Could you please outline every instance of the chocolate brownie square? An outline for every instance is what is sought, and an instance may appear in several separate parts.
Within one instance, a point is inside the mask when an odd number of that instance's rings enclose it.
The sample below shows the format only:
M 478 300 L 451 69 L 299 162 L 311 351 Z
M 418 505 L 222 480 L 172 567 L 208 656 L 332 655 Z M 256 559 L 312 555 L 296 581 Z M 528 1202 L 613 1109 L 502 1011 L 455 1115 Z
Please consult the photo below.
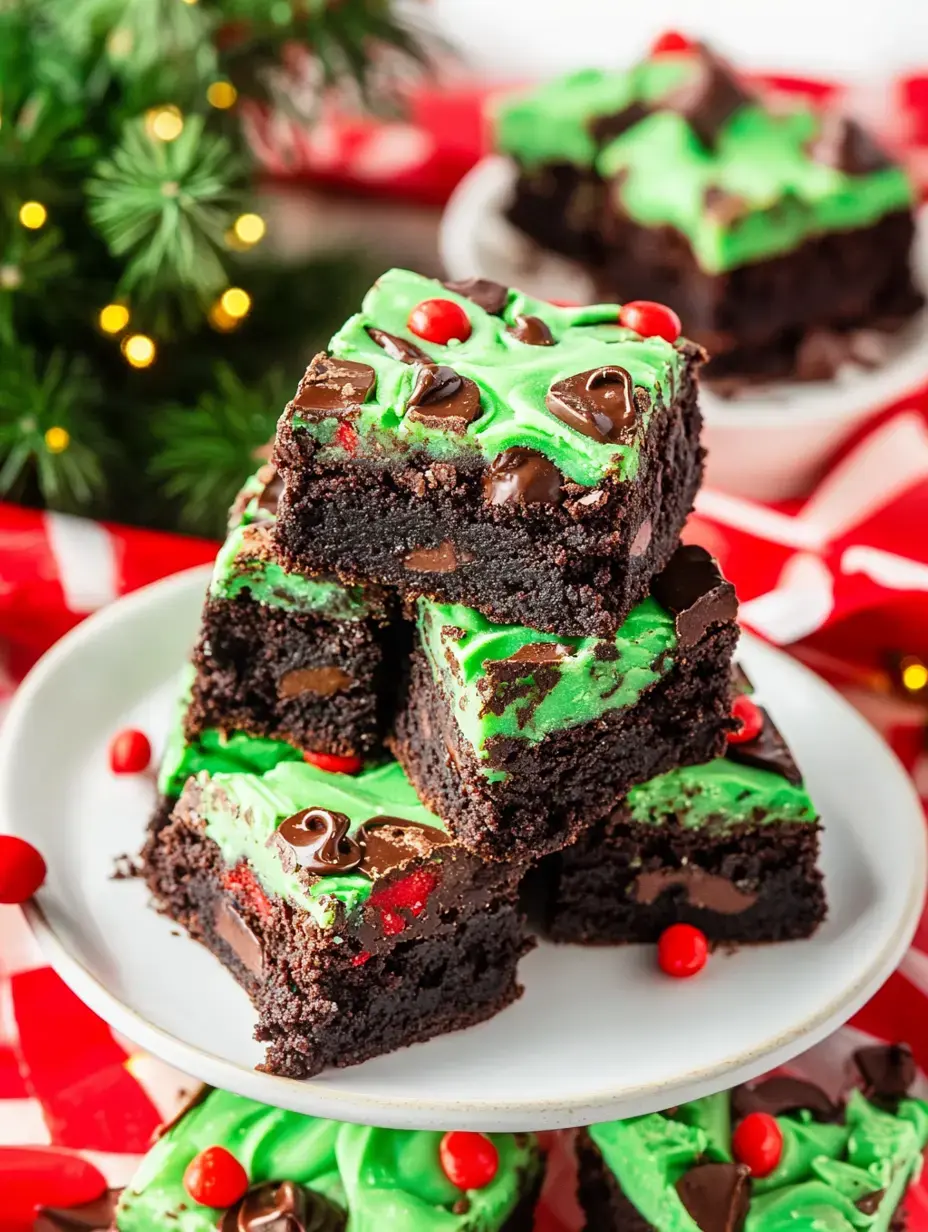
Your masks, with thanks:
M 672 554 L 702 476 L 696 377 L 703 353 L 682 338 L 644 337 L 619 324 L 619 305 L 560 308 L 486 281 L 446 284 L 395 269 L 379 279 L 354 317 L 333 337 L 329 353 L 315 357 L 278 426 L 275 455 L 284 482 L 276 539 L 288 569 L 334 574 L 347 585 L 374 584 L 393 588 L 406 598 L 465 604 L 491 619 L 574 636 L 612 636 Z
M 737 637 L 735 593 L 704 548 L 680 547 L 665 571 L 655 579 L 652 594 L 635 608 L 613 638 L 558 637 L 520 626 L 495 625 L 471 608 L 419 600 L 416 649 L 406 702 L 398 714 L 392 747 L 422 799 L 444 818 L 455 839 L 489 860 L 528 859 L 562 848 L 593 822 L 611 811 L 630 787 L 672 767 L 702 762 L 721 751 L 731 726 L 730 663 Z
M 188 782 L 171 818 L 145 846 L 142 871 L 160 908 L 215 953 L 251 996 L 258 1014 L 257 1038 L 267 1043 L 265 1070 L 291 1077 L 309 1077 L 327 1067 L 351 1065 L 399 1047 L 484 1020 L 520 995 L 515 965 L 530 946 L 517 905 L 519 864 L 484 864 L 453 841 L 440 820 L 423 806 L 396 762 L 368 769 L 355 776 L 327 772 L 301 761 L 284 761 L 265 773 L 201 773 Z

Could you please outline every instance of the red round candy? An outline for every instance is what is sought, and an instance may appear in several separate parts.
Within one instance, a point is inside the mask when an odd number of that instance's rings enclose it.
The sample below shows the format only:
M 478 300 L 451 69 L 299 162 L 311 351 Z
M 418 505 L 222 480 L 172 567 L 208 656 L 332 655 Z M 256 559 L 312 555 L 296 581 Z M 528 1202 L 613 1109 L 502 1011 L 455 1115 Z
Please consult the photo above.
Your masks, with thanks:
M 354 755 L 343 756 L 321 752 L 306 751 L 304 755 L 304 761 L 324 771 L 335 773 L 355 774 L 359 772 L 363 763 L 361 757 Z
M 664 930 L 658 941 L 658 962 L 660 967 L 667 975 L 677 978 L 687 978 L 696 974 L 705 966 L 708 955 L 708 942 L 704 933 L 694 926 L 683 923 L 677 923 Z
M 451 340 L 465 341 L 472 332 L 469 318 L 463 308 L 454 301 L 436 298 L 420 302 L 410 313 L 407 324 L 410 331 L 425 340 L 446 346 Z
M 658 37 L 651 46 L 651 55 L 655 56 L 668 53 L 676 53 L 691 50 L 693 46 L 693 42 L 677 31 L 669 30 Z
M 124 729 L 114 736 L 109 747 L 109 763 L 111 771 L 115 774 L 137 774 L 145 770 L 150 764 L 152 753 L 150 742 L 143 732 L 133 729 Z
M 781 1129 L 773 1116 L 764 1112 L 751 1112 L 739 1123 L 732 1136 L 732 1148 L 736 1159 L 748 1167 L 753 1177 L 762 1178 L 774 1171 L 780 1161 L 783 1147 L 783 1137 Z
M 183 1184 L 189 1196 L 196 1202 L 212 1208 L 223 1208 L 232 1206 L 244 1196 L 249 1186 L 248 1176 L 240 1162 L 223 1146 L 212 1146 L 203 1150 L 190 1161 L 184 1173 Z
M 634 331 L 643 337 L 659 336 L 671 344 L 680 337 L 682 326 L 679 318 L 673 310 L 665 305 L 652 301 L 638 300 L 626 303 L 620 308 L 619 321 L 621 325 Z
M 483 1134 L 475 1132 L 453 1131 L 445 1134 L 441 1141 L 439 1151 L 441 1166 L 451 1183 L 461 1190 L 481 1189 L 493 1180 L 498 1170 L 498 1152 L 492 1141 Z
M 31 844 L 18 836 L 0 835 L 0 904 L 18 904 L 26 901 L 39 889 L 45 880 L 47 870 L 42 854 Z
M 727 742 L 737 744 L 749 742 L 757 738 L 762 731 L 764 722 L 763 715 L 760 709 L 752 699 L 746 694 L 740 694 L 734 698 L 732 706 L 732 716 L 742 724 L 739 729 L 727 733 Z

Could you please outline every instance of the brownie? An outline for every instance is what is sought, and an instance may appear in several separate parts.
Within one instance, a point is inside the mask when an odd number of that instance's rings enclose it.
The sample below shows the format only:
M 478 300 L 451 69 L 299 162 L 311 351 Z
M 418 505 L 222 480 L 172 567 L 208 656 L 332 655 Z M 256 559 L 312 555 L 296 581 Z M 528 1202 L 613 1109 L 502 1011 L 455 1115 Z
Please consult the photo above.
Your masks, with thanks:
M 829 378 L 844 361 L 880 362 L 872 336 L 856 338 L 856 330 L 895 329 L 923 304 L 912 278 L 913 192 L 906 174 L 856 122 L 794 100 L 787 106 L 769 106 L 709 48 L 699 43 L 677 52 L 653 54 L 628 72 L 582 72 L 501 103 L 496 119 L 496 143 L 519 167 L 510 220 L 542 245 L 585 262 L 602 296 L 667 302 L 682 316 L 689 335 L 711 352 L 706 378 Z
M 781 1073 L 753 1085 L 744 1085 L 659 1113 L 591 1126 L 578 1135 L 579 1197 L 589 1232 L 673 1232 L 695 1228 L 708 1232 L 741 1232 L 745 1228 L 825 1228 L 840 1232 L 869 1227 L 895 1230 L 904 1226 L 903 1203 L 909 1184 L 918 1177 L 928 1136 L 928 1104 L 907 1094 L 916 1074 L 911 1052 L 901 1044 L 860 1049 L 856 1055 L 859 1086 L 835 1102 L 813 1083 Z M 760 1132 L 738 1133 L 746 1117 L 774 1118 L 782 1140 L 763 1161 L 756 1150 Z
M 390 709 L 389 684 L 384 667 L 385 656 L 396 647 L 398 637 L 388 598 L 374 587 L 345 587 L 332 578 L 286 570 L 280 561 L 275 542 L 276 510 L 280 484 L 273 464 L 266 464 L 248 484 L 234 511 L 237 516 L 215 564 L 193 658 L 196 674 L 185 722 L 188 739 L 194 740 L 206 729 L 217 729 L 287 741 L 301 749 L 346 756 L 364 756 L 381 748 Z
M 145 846 L 142 871 L 160 908 L 215 954 L 250 994 L 258 1014 L 257 1037 L 268 1045 L 263 1070 L 291 1077 L 308 1077 L 329 1066 L 343 1066 L 486 1019 L 520 995 L 515 964 L 531 946 L 517 904 L 519 864 L 484 864 L 452 841 L 442 822 L 420 803 L 398 764 L 391 762 L 350 777 L 290 759 L 261 774 L 202 772 L 188 782 L 170 819 Z
M 423 800 L 444 818 L 455 839 L 488 860 L 532 859 L 565 846 L 585 828 L 610 812 L 629 788 L 671 768 L 704 761 L 723 750 L 726 732 L 731 729 L 730 669 L 737 636 L 735 592 L 704 548 L 680 547 L 665 571 L 654 580 L 652 595 L 634 609 L 616 635 L 609 639 L 557 637 L 520 626 L 495 626 L 473 609 L 421 600 L 407 700 L 398 713 L 392 747 Z
M 495 1154 L 496 1169 L 479 1187 L 463 1189 L 450 1179 L 443 1164 L 445 1137 L 440 1131 L 393 1130 L 348 1124 L 271 1107 L 219 1089 L 203 1088 L 161 1133 L 123 1193 L 116 1212 L 115 1232 L 151 1232 L 181 1224 L 185 1232 L 318 1232 L 346 1232 L 350 1229 L 392 1229 L 404 1232 L 532 1232 L 534 1208 L 542 1180 L 544 1158 L 533 1134 L 486 1134 L 483 1150 Z M 250 1189 L 230 1206 L 206 1207 L 192 1201 L 182 1178 L 191 1162 L 209 1147 L 222 1147 L 236 1157 L 247 1173 Z
M 421 597 L 473 607 L 490 619 L 568 635 L 610 636 L 616 630 L 672 555 L 702 476 L 696 377 L 704 353 L 682 338 L 644 337 L 619 324 L 618 304 L 560 308 L 486 281 L 446 284 L 395 269 L 379 279 L 354 317 L 332 338 L 329 353 L 315 357 L 278 425 L 275 454 L 283 481 L 276 542 L 288 569 L 335 574 L 345 585 L 386 585 L 408 601 Z M 427 339 L 439 329 L 457 331 L 445 344 Z
M 542 861 L 534 877 L 533 897 L 541 906 L 544 932 L 554 941 L 599 944 L 656 941 L 665 928 L 680 921 L 699 927 L 711 941 L 744 942 L 779 941 L 809 937 L 826 915 L 826 898 L 818 865 L 820 827 L 816 811 L 786 744 L 769 715 L 758 706 L 760 731 L 752 740 L 728 743 L 725 755 L 701 765 L 676 768 L 632 789 L 610 816 L 582 832 L 574 844 Z

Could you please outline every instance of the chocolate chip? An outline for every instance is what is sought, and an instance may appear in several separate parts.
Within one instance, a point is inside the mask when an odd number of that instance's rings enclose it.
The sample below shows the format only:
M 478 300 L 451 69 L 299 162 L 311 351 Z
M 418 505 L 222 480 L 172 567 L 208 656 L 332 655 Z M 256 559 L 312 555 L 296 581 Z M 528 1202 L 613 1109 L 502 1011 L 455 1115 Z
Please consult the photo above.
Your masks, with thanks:
M 907 1045 L 898 1043 L 889 1045 L 876 1045 L 858 1049 L 853 1055 L 853 1061 L 863 1081 L 863 1094 L 873 1102 L 894 1109 L 900 1099 L 906 1096 L 916 1077 L 916 1065 L 911 1050 Z
M 219 1225 L 219 1232 L 344 1232 L 347 1222 L 347 1215 L 321 1194 L 302 1185 L 287 1180 L 280 1182 L 266 1182 L 252 1188 L 232 1207 L 226 1210 Z
M 503 311 L 508 299 L 508 288 L 501 284 L 490 279 L 472 278 L 471 279 L 443 282 L 445 287 L 455 293 L 469 299 L 491 315 L 497 315 Z
M 358 831 L 356 836 L 363 851 L 363 859 L 359 871 L 373 880 L 414 859 L 427 859 L 438 848 L 451 845 L 452 841 L 449 835 L 439 828 L 404 819 L 382 816 L 366 822 Z
M 540 317 L 528 315 L 516 315 L 513 325 L 508 328 L 507 332 L 523 344 L 535 346 L 546 346 L 555 345 L 556 341 L 548 325 Z
M 682 545 L 676 551 L 665 569 L 652 581 L 652 592 L 657 601 L 675 617 L 675 628 L 681 646 L 692 646 L 701 639 L 711 624 L 728 622 L 736 618 L 737 604 L 734 588 L 722 575 L 717 563 L 705 549 L 697 545 Z
M 728 743 L 726 750 L 727 757 L 734 762 L 778 774 L 795 786 L 801 786 L 803 781 L 802 774 L 795 761 L 790 750 L 772 719 L 761 707 L 763 725 L 757 737 L 750 741 Z
M 557 663 L 571 654 L 570 649 L 562 644 L 554 642 L 529 642 L 520 647 L 507 661 L 512 662 L 535 664 L 544 664 Z
M 326 875 L 352 871 L 361 863 L 362 851 L 356 840 L 349 836 L 350 821 L 345 814 L 318 807 L 302 810 L 284 820 L 277 831 L 274 840 L 286 872 L 292 872 L 298 867 L 311 873 Z
M 480 416 L 480 390 L 474 381 L 463 377 L 450 367 L 428 363 L 417 368 L 415 385 L 407 405 L 406 418 L 430 427 L 440 428 L 446 431 L 461 433 Z
M 115 1213 L 121 1190 L 109 1188 L 103 1196 L 91 1202 L 67 1208 L 37 1206 L 33 1232 L 106 1232 L 115 1227 Z
M 264 961 L 261 941 L 232 903 L 222 897 L 217 903 L 214 914 L 213 924 L 216 935 L 225 942 L 242 963 L 244 967 L 254 975 L 260 977 L 263 973 Z
M 470 563 L 475 559 L 472 553 L 456 548 L 450 540 L 445 540 L 436 547 L 418 547 L 407 553 L 404 558 L 404 569 L 429 573 L 446 573 L 456 571 L 460 564 Z
M 774 1116 L 808 1110 L 816 1121 L 831 1122 L 838 1119 L 840 1110 L 821 1088 L 811 1082 L 785 1075 L 775 1076 L 750 1086 L 745 1084 L 735 1087 L 731 1093 L 731 1108 L 734 1119 L 740 1120 L 754 1112 L 761 1112 Z
M 758 895 L 756 891 L 741 890 L 730 878 L 720 874 L 711 873 L 695 865 L 678 868 L 663 867 L 640 872 L 634 882 L 633 893 L 634 900 L 645 905 L 651 905 L 668 890 L 683 890 L 682 898 L 688 905 L 700 909 L 707 909 L 720 914 L 733 915 L 746 911 L 757 903 Z
M 495 505 L 516 502 L 557 504 L 562 498 L 562 475 L 555 465 L 538 451 L 523 446 L 512 446 L 495 457 L 483 475 L 483 494 L 488 503 Z
M 648 108 L 640 102 L 635 101 L 618 111 L 608 114 L 596 116 L 587 125 L 588 131 L 599 146 L 605 146 L 639 123 L 650 114 Z
M 278 682 L 278 697 L 283 698 L 292 698 L 308 693 L 324 697 L 331 696 L 346 689 L 354 682 L 351 676 L 338 666 L 324 666 L 312 668 L 299 668 L 288 671 Z
M 557 418 L 575 430 L 601 443 L 628 441 L 633 438 L 637 421 L 637 414 L 632 379 L 627 370 L 615 365 L 608 365 L 571 376 L 553 384 L 545 398 L 546 408 Z
M 409 364 L 420 362 L 429 363 L 432 359 L 420 348 L 411 342 L 374 327 L 365 327 L 368 334 L 373 341 L 384 350 L 389 357 L 397 361 Z
M 698 53 L 693 70 L 688 77 L 660 100 L 660 105 L 677 112 L 685 118 L 705 146 L 713 148 L 724 125 L 735 112 L 753 100 L 753 96 L 745 89 L 727 64 L 703 46 Z
M 208 1084 L 202 1083 L 197 1083 L 188 1090 L 181 1091 L 183 1097 L 180 1104 L 170 1119 L 162 1123 L 155 1131 L 153 1135 L 153 1141 L 158 1141 L 173 1128 L 194 1108 L 200 1105 L 209 1095 L 214 1088 Z
M 677 1195 L 696 1224 L 705 1232 L 739 1232 L 745 1221 L 749 1207 L 751 1190 L 749 1169 L 744 1165 L 732 1163 L 702 1163 L 691 1167 L 676 1183 Z
M 885 1195 L 885 1190 L 880 1189 L 864 1195 L 856 1200 L 854 1204 L 861 1212 L 867 1215 L 872 1215 L 876 1213 Z
M 892 166 L 892 160 L 867 131 L 855 120 L 830 112 L 823 117 L 821 131 L 808 147 L 809 156 L 814 160 L 848 175 L 865 175 Z
M 291 406 L 312 418 L 323 418 L 360 407 L 374 386 L 376 379 L 375 370 L 367 364 L 328 356 L 323 352 L 314 357 L 301 380 Z

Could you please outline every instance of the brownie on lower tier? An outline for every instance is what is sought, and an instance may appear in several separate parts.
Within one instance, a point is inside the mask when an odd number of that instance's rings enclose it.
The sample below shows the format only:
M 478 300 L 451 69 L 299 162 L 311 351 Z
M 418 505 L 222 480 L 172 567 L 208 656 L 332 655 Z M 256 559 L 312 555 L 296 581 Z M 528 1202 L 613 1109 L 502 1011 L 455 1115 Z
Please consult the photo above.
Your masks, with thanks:
M 704 765 L 672 770 L 634 789 L 610 817 L 585 830 L 571 846 L 543 861 L 533 877 L 533 899 L 541 904 L 544 931 L 555 941 L 597 944 L 656 941 L 665 928 L 680 921 L 695 925 L 712 941 L 767 942 L 809 937 L 826 915 L 826 898 L 818 865 L 820 828 L 814 806 L 803 786 L 802 777 L 772 719 L 757 706 L 759 734 L 749 741 L 729 744 L 725 755 Z
M 597 819 L 607 815 L 630 787 L 670 768 L 704 761 L 723 750 L 726 732 L 731 729 L 730 664 L 737 637 L 735 593 L 702 547 L 681 547 L 654 583 L 654 595 L 635 608 L 613 639 L 557 638 L 523 627 L 493 625 L 471 609 L 420 600 L 417 632 L 420 648 L 414 653 L 407 699 L 398 713 L 392 747 L 422 799 L 443 817 L 455 839 L 489 860 L 530 859 L 564 847 Z
M 579 1196 L 588 1232 L 742 1232 L 742 1228 L 827 1228 L 841 1232 L 867 1227 L 903 1228 L 902 1206 L 909 1184 L 918 1176 L 928 1135 L 928 1104 L 907 1094 L 916 1076 L 911 1052 L 901 1044 L 860 1049 L 854 1056 L 861 1086 L 837 1102 L 811 1082 L 783 1074 L 681 1105 L 669 1111 L 591 1126 L 578 1134 Z M 753 1154 L 768 1118 L 775 1118 L 781 1139 L 763 1159 Z M 760 1116 L 756 1130 L 734 1135 L 747 1118 Z M 771 1148 L 772 1132 L 768 1129 L 763 1144 Z
M 285 761 L 264 774 L 201 774 L 188 782 L 171 820 L 146 847 L 142 870 L 160 908 L 211 949 L 250 994 L 258 1012 L 257 1038 L 267 1042 L 266 1070 L 292 1077 L 308 1077 L 329 1066 L 343 1066 L 486 1019 L 519 996 L 515 965 L 530 945 L 516 904 L 520 865 L 485 865 L 451 841 L 441 822 L 420 804 L 398 765 L 392 763 L 352 776 L 328 773 L 302 762 Z
M 610 635 L 647 592 L 650 580 L 670 559 L 703 474 L 696 375 L 704 353 L 685 341 L 641 336 L 618 324 L 619 305 L 559 308 L 485 281 L 449 286 L 403 271 L 390 271 L 369 291 L 361 311 L 331 340 L 330 355 L 316 356 L 278 426 L 275 454 L 284 482 L 276 536 L 288 568 L 335 573 L 343 582 L 384 584 L 408 599 L 423 596 L 473 607 L 492 619 L 570 635 Z M 436 321 L 459 334 L 445 345 L 428 340 Z

